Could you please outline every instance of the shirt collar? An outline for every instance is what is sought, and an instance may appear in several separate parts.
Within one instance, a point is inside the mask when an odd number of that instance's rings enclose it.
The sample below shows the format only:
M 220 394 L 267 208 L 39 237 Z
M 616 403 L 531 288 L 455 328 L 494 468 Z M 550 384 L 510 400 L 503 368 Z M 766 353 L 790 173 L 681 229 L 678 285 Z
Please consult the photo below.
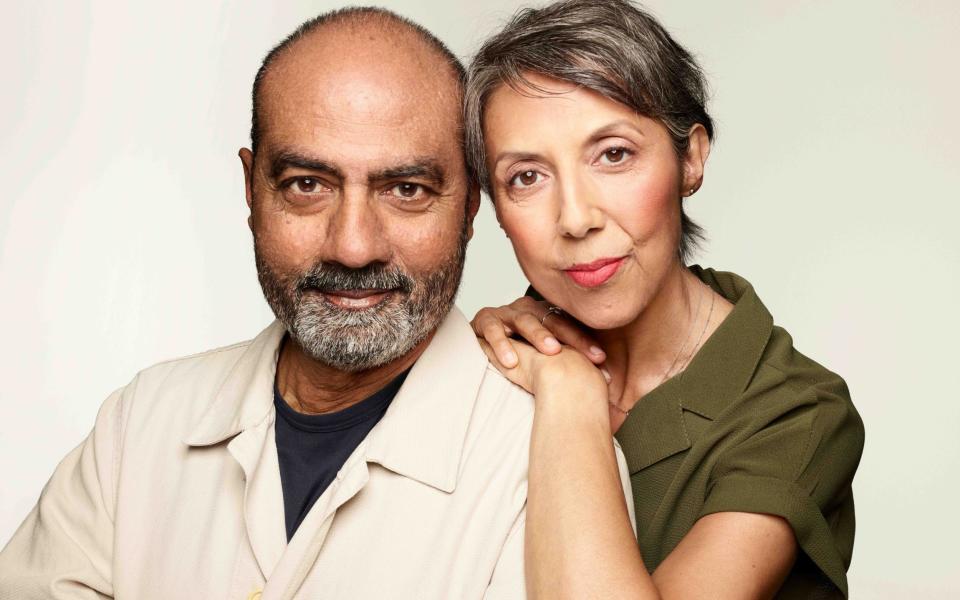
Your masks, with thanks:
M 472 412 L 488 363 L 466 318 L 455 306 L 437 329 L 429 345 L 417 361 L 382 419 L 368 435 L 366 449 L 367 459 L 395 472 L 446 492 L 455 490 L 464 441 Z M 219 443 L 261 422 L 273 409 L 273 390 L 279 347 L 286 329 L 275 320 L 250 343 L 226 377 L 211 405 L 185 440 L 190 446 L 206 446 Z
M 760 300 L 749 282 L 735 274 L 707 269 L 694 265 L 689 269 L 715 291 L 734 304 L 733 310 L 704 344 L 680 376 L 674 377 L 649 393 L 637 404 L 617 434 L 632 474 L 689 447 L 691 443 L 684 424 L 683 411 L 688 410 L 710 420 L 715 420 L 722 410 L 746 389 L 759 363 L 773 328 L 773 318 Z

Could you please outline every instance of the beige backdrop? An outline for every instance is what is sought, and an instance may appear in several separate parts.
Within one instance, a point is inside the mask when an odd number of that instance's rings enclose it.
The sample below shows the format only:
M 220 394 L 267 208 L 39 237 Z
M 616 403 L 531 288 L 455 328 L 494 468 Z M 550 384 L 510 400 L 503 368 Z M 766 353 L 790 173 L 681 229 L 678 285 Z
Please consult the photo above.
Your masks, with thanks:
M 854 598 L 943 598 L 960 596 L 957 566 L 960 381 L 957 350 L 960 286 L 958 139 L 956 56 L 960 55 L 960 5 L 952 0 L 827 2 L 651 0 L 648 5 L 703 63 L 715 89 L 712 107 L 720 132 L 702 190 L 690 201 L 691 212 L 712 238 L 697 262 L 748 276 L 780 324 L 793 333 L 798 348 L 846 377 L 867 426 L 866 451 L 855 484 L 859 526 L 850 580 Z M 272 318 L 256 283 L 237 149 L 248 142 L 250 82 L 265 51 L 303 20 L 340 4 L 329 2 L 157 2 L 16 0 L 5 2 L 0 39 L 4 94 L 0 95 L 0 318 L 0 544 L 5 542 L 33 503 L 58 460 L 88 432 L 102 398 L 150 363 L 251 337 Z M 470 315 L 480 306 L 508 302 L 526 286 L 486 203 L 479 217 L 459 304 Z M 517 6 L 515 1 L 468 2 L 400 0 L 384 4 L 428 26 L 464 57 Z

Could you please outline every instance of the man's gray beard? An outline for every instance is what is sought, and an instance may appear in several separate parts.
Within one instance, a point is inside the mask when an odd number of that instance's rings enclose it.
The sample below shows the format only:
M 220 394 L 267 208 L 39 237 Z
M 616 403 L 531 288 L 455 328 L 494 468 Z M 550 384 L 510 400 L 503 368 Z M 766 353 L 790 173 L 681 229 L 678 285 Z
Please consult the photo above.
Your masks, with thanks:
M 291 338 L 313 359 L 342 371 L 355 372 L 378 367 L 403 356 L 434 331 L 452 307 L 463 271 L 467 238 L 464 226 L 455 254 L 442 263 L 438 269 L 422 279 L 416 279 L 396 268 L 377 263 L 355 270 L 335 263 L 318 263 L 306 273 L 282 275 L 273 270 L 265 260 L 255 240 L 254 246 L 258 277 L 266 299 L 276 316 L 284 325 Z M 319 293 L 303 294 L 308 290 L 330 291 L 351 289 L 396 289 L 394 296 L 369 309 L 343 309 L 326 300 Z

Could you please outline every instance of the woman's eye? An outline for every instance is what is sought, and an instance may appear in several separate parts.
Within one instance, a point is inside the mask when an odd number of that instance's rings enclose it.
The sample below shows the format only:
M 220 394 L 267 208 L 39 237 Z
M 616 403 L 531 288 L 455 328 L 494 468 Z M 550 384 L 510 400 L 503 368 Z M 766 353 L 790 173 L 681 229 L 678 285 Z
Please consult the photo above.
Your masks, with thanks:
M 311 177 L 301 177 L 294 179 L 289 186 L 296 192 L 302 194 L 314 194 L 320 192 L 324 186 L 319 179 Z
M 537 183 L 540 179 L 540 175 L 537 171 L 527 170 L 516 174 L 510 179 L 509 184 L 515 187 L 529 187 Z
M 608 164 L 616 164 L 622 162 L 629 152 L 629 151 L 621 147 L 616 147 L 614 148 L 610 148 L 604 151 L 601 157 L 601 162 Z
M 389 191 L 393 195 L 399 198 L 408 199 L 414 199 L 421 195 L 423 190 L 423 186 L 413 183 L 405 182 L 394 185 Z

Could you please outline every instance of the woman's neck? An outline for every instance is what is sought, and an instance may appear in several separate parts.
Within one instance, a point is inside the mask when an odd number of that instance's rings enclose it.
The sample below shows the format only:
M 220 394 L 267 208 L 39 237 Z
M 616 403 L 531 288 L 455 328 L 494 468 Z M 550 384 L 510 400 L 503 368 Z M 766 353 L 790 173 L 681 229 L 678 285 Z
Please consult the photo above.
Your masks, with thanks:
M 703 343 L 732 309 L 732 305 L 702 282 L 681 263 L 677 261 L 657 291 L 634 321 L 615 329 L 594 332 L 607 354 L 606 367 L 611 376 L 610 389 L 610 400 L 623 410 L 629 410 L 643 396 L 674 374 L 682 370 Z

